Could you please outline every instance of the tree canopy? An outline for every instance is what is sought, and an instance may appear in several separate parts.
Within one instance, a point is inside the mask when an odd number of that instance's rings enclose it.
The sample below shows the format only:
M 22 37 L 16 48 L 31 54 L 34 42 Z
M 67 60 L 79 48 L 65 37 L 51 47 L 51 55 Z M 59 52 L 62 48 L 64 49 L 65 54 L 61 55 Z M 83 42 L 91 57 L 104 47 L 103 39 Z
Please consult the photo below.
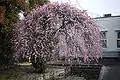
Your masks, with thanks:
M 13 41 L 14 43 L 14 52 L 17 56 L 18 58 L 21 54 L 24 57 L 31 57 L 31 55 L 39 56 L 44 57 L 48 56 L 51 58 L 58 59 L 57 56 L 65 56 L 67 59 L 69 56 L 76 57 L 84 57 L 84 60 L 91 59 L 95 60 L 101 57 L 102 50 L 101 49 L 101 45 L 100 40 L 101 42 L 101 37 L 99 27 L 94 21 L 94 20 L 89 17 L 86 12 L 84 12 L 68 4 L 66 4 L 60 3 L 62 4 L 56 3 L 49 3 L 42 6 L 39 6 L 31 11 L 25 18 L 25 19 L 17 23 L 14 27 Z
M 0 0 L 0 10 L 1 8 L 0 12 L 0 16 L 2 12 L 3 11 L 5 11 L 5 14 L 1 16 L 3 17 L 4 17 L 4 21 L 3 18 L 2 19 L 3 21 L 2 22 L 1 19 L 0 17 L 0 22 L 1 22 L 3 23 L 0 23 L 0 24 L 0 64 L 7 62 L 5 63 L 9 63 L 10 59 L 12 59 L 12 53 L 13 55 L 12 51 L 11 47 L 12 47 L 11 39 L 12 35 L 11 36 L 12 32 L 13 24 L 15 24 L 18 20 L 19 22 L 19 17 L 18 13 L 20 13 L 22 11 L 26 13 L 27 12 L 33 8 L 34 8 L 35 5 L 43 5 L 45 3 L 50 2 L 47 0 L 4 0 Z M 35 1 L 34 3 L 30 3 L 30 1 L 32 2 Z M 2 10 L 3 8 L 4 10 Z

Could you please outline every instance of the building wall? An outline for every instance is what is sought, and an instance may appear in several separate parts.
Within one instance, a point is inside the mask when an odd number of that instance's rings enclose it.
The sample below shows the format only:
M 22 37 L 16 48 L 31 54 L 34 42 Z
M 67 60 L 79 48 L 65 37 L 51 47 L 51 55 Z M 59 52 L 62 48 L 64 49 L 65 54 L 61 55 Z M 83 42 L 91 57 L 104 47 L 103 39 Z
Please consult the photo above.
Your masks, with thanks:
M 120 51 L 120 47 L 118 50 L 117 45 L 117 30 L 120 30 L 120 16 L 118 16 L 114 17 L 116 16 L 112 17 L 114 16 L 110 17 L 98 18 L 95 19 L 96 23 L 100 25 L 102 27 L 101 30 L 102 31 L 106 31 L 107 43 L 107 48 L 103 48 L 103 57 L 118 57 L 118 52 Z

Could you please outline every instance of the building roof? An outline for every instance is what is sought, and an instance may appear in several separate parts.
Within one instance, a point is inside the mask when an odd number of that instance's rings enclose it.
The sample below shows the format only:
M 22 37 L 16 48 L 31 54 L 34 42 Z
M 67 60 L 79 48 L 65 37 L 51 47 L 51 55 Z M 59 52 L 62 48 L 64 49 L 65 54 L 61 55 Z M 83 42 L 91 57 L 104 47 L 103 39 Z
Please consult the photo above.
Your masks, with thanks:
M 120 17 L 120 15 L 116 15 L 118 16 L 111 16 L 107 17 L 103 16 L 104 17 L 96 17 L 93 19 L 105 18 L 109 18 L 116 17 Z

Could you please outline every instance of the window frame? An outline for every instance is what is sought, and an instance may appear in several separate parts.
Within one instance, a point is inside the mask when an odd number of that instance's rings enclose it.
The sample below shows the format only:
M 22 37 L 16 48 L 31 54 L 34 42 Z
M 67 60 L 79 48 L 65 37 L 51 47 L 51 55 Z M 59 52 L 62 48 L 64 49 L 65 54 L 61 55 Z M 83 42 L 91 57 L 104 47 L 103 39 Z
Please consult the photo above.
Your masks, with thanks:
M 116 45 L 117 49 L 120 49 L 120 47 L 118 47 L 118 42 L 120 39 L 118 36 L 118 33 L 120 33 L 120 29 L 115 29 L 116 33 Z
M 117 34 L 117 39 L 120 39 L 120 31 L 118 31 Z
M 120 39 L 117 39 L 117 48 L 120 49 L 120 44 L 118 45 L 118 41 L 120 41 Z M 120 43 L 120 42 L 119 42 Z
M 117 32 L 117 48 L 120 49 L 120 45 L 118 45 L 118 41 L 120 41 L 120 30 L 118 31 Z
M 101 31 L 102 39 L 101 40 L 101 44 L 103 49 L 107 49 L 108 48 L 107 41 L 107 31 Z M 103 43 L 107 44 L 106 45 L 106 47 L 103 47 Z M 104 33 L 105 33 L 105 34 L 104 35 Z

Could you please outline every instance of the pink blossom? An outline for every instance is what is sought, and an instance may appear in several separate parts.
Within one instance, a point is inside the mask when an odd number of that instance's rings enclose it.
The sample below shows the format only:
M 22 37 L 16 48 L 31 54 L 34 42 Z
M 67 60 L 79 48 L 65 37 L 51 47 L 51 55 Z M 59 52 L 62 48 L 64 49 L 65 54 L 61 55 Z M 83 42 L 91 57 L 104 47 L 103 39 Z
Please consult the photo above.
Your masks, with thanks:
M 101 57 L 102 52 L 100 40 L 101 40 L 101 36 L 99 28 L 100 28 L 87 14 L 87 13 L 80 10 L 68 4 L 50 3 L 49 3 L 42 6 L 38 6 L 37 8 L 33 10 L 26 16 L 24 20 L 20 21 L 14 26 L 13 33 L 13 41 L 14 47 L 13 45 L 15 55 L 22 55 L 31 57 L 31 55 L 41 56 L 43 57 L 45 56 L 55 58 L 59 56 L 65 55 L 65 57 L 73 56 L 79 57 L 83 57 L 84 59 L 84 61 L 89 61 L 87 60 L 91 57 L 95 57 L 97 60 L 100 56 Z

